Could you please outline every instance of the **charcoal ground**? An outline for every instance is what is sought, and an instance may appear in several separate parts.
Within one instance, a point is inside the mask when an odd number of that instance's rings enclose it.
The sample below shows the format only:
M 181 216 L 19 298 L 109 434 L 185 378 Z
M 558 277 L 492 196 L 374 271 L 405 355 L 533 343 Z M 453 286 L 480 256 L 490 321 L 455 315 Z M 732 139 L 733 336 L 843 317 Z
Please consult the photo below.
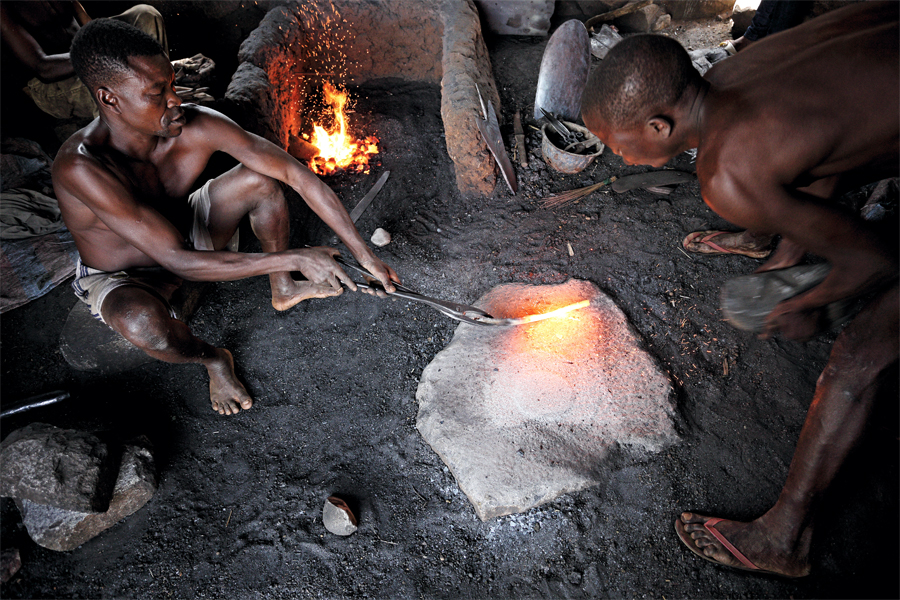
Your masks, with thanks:
M 511 196 L 501 179 L 491 197 L 464 199 L 456 192 L 454 171 L 443 141 L 439 87 L 388 80 L 359 89 L 353 126 L 380 139 L 381 152 L 370 174 L 345 173 L 325 179 L 351 209 L 386 169 L 391 177 L 357 224 L 366 239 L 377 226 L 392 232 L 394 242 L 376 252 L 395 268 L 407 285 L 428 295 L 468 303 L 500 283 L 555 284 L 572 277 L 593 282 L 615 299 L 673 382 L 681 443 L 656 456 L 619 452 L 598 469 L 608 474 L 603 484 L 518 515 L 480 522 L 443 463 L 416 431 L 416 389 L 421 371 L 450 340 L 458 324 L 423 305 L 347 292 L 338 298 L 305 302 L 282 314 L 272 309 L 265 277 L 211 285 L 191 325 L 197 336 L 231 350 L 255 403 L 253 409 L 228 418 L 211 411 L 203 368 L 154 363 L 107 377 L 70 369 L 57 349 L 60 330 L 75 299 L 67 285 L 2 317 L 2 382 L 4 403 L 64 387 L 74 394 L 69 402 L 3 420 L 2 435 L 33 421 L 95 431 L 117 440 L 146 433 L 155 445 L 160 485 L 156 496 L 137 513 L 70 553 L 42 549 L 28 538 L 13 502 L 2 499 L 2 546 L 21 550 L 23 569 L 0 590 L 3 598 L 433 598 L 740 597 L 745 598 L 898 597 L 897 388 L 882 393 L 876 419 L 823 505 L 815 532 L 811 576 L 795 582 L 717 568 L 691 554 L 676 538 L 672 523 L 682 509 L 747 520 L 766 510 L 778 498 L 818 375 L 826 363 L 835 331 L 805 343 L 758 338 L 727 326 L 718 309 L 718 289 L 729 278 L 751 272 L 760 262 L 741 257 L 688 256 L 679 245 L 689 231 L 729 226 L 703 204 L 696 183 L 680 185 L 671 195 L 602 191 L 556 209 L 543 208 L 541 199 L 552 193 L 648 169 L 625 164 L 609 152 L 577 176 L 557 174 L 542 162 L 539 135 L 526 119 L 530 167 L 518 170 L 519 193 Z M 513 112 L 530 116 L 544 39 L 488 38 L 509 148 Z M 347 539 L 329 534 L 322 525 L 321 508 L 329 494 L 345 498 L 359 517 L 359 530 Z M 292 194 L 293 244 L 332 244 L 332 236 Z M 691 157 L 682 154 L 668 166 L 692 171 Z M 257 252 L 258 244 L 245 236 L 244 249 Z

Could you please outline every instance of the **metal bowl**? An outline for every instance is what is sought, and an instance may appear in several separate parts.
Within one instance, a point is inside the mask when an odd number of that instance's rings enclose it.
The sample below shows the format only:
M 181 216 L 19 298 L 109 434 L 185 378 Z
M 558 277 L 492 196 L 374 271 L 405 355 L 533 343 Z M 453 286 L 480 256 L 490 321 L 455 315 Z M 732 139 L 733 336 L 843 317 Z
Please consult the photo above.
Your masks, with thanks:
M 542 152 L 545 162 L 559 172 L 570 174 L 577 173 L 581 171 L 593 162 L 593 160 L 603 152 L 605 145 L 585 127 L 566 121 L 560 121 L 571 131 L 576 131 L 584 134 L 586 154 L 578 154 L 565 151 L 565 143 L 561 136 L 548 124 L 542 126 Z

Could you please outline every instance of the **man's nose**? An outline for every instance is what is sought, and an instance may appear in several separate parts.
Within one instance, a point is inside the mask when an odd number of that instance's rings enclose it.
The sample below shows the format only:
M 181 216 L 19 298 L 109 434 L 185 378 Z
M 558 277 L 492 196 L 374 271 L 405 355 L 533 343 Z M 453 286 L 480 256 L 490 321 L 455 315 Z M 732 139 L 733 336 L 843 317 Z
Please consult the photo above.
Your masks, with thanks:
M 172 108 L 181 106 L 182 100 L 175 91 L 174 86 L 170 86 L 167 101 L 167 107 Z

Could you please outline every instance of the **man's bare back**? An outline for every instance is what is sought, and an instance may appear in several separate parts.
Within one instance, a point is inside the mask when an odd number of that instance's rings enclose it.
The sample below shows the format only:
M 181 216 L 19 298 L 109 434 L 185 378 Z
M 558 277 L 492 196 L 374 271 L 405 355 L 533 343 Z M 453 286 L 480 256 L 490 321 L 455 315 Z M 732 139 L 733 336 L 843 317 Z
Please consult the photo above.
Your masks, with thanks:
M 846 9 L 826 14 L 787 32 L 769 37 L 708 71 L 705 77 L 712 85 L 705 101 L 704 124 L 698 162 L 717 164 L 717 170 L 732 168 L 742 163 L 750 165 L 756 173 L 777 173 L 784 185 L 802 186 L 813 181 L 859 169 L 874 173 L 885 166 L 895 170 L 899 159 L 897 131 L 900 126 L 900 104 L 898 100 L 898 27 L 896 5 L 882 4 L 876 12 L 864 2 Z

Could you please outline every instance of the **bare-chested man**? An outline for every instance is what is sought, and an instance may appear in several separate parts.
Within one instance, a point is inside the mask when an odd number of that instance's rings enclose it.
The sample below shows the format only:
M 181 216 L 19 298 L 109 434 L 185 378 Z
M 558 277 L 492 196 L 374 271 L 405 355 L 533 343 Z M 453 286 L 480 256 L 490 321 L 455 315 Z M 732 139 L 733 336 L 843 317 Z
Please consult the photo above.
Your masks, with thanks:
M 827 259 L 833 267 L 824 281 L 809 291 L 779 303 L 768 317 L 766 335 L 778 333 L 801 340 L 815 334 L 822 307 L 841 298 L 866 297 L 866 306 L 839 335 L 817 386 L 781 496 L 772 509 L 747 524 L 685 512 L 674 522 L 680 539 L 696 554 L 719 564 L 794 577 L 808 574 L 810 541 L 817 504 L 863 431 L 881 380 L 898 360 L 898 251 L 878 237 L 861 218 L 838 207 L 833 199 L 849 188 L 897 175 L 900 158 L 900 62 L 897 3 L 862 2 L 828 13 L 748 48 L 715 66 L 701 79 L 680 44 L 663 36 L 635 36 L 617 44 L 590 79 L 581 102 L 585 124 L 628 163 L 661 166 L 682 151 L 697 147 L 697 171 L 704 201 L 726 220 L 759 234 L 780 234 L 783 240 L 763 271 L 795 265 L 806 250 Z
M 342 293 L 341 281 L 354 291 L 358 288 L 333 259 L 336 248 L 289 249 L 289 212 L 280 182 L 290 185 L 340 238 L 364 268 L 377 277 L 388 292 L 398 275 L 368 249 L 336 195 L 305 167 L 275 145 L 244 130 L 220 113 L 193 105 L 184 105 L 173 90 L 174 70 L 157 42 L 132 26 L 109 19 L 97 19 L 84 26 L 74 38 L 70 53 L 77 74 L 90 90 L 101 115 L 62 146 L 53 165 L 53 179 L 64 221 L 74 237 L 81 259 L 73 286 L 95 315 L 152 357 L 173 363 L 199 362 L 208 369 L 213 410 L 229 415 L 251 407 L 253 401 L 235 374 L 232 354 L 196 338 L 184 323 L 173 318 L 167 300 L 181 280 L 222 281 L 269 274 L 273 307 L 284 311 L 305 299 L 333 296 Z M 224 250 L 245 215 L 264 252 L 252 254 Z M 213 152 L 227 153 L 242 164 L 207 183 L 197 181 Z M 308 281 L 293 281 L 290 271 L 300 271 Z

